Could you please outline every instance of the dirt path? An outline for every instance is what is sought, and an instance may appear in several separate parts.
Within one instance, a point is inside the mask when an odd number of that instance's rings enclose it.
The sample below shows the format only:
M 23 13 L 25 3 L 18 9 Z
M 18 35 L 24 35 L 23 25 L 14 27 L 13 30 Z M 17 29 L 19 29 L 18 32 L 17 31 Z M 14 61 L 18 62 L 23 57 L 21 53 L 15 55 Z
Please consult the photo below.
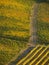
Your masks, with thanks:
M 37 16 L 39 5 L 38 3 L 35 3 L 32 7 L 30 19 L 30 38 L 29 43 L 32 43 L 29 45 L 34 45 L 32 46 L 36 45 L 37 39 Z

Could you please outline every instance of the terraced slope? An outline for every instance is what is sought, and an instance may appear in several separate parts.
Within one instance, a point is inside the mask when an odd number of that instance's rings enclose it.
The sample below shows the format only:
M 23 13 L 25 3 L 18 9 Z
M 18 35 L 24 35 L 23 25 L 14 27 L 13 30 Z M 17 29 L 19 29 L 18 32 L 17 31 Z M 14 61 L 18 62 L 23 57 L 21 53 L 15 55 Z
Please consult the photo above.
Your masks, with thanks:
M 20 60 L 18 62 L 16 65 L 49 65 L 49 46 L 39 45 L 38 45 L 33 49 L 24 57 Z

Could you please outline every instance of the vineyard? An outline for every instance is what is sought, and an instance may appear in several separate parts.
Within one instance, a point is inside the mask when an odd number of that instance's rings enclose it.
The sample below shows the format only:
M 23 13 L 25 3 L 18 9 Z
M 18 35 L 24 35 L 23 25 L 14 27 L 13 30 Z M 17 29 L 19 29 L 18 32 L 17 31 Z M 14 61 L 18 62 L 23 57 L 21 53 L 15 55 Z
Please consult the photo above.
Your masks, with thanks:
M 37 47 L 32 48 L 30 52 L 27 54 L 26 55 L 26 56 L 19 60 L 17 64 L 15 65 L 49 65 L 49 46 L 39 45 L 35 46 Z
M 33 0 L 26 0 L 26 1 L 25 0 L 0 0 L 0 65 L 7 65 L 10 61 L 12 61 L 13 59 L 15 59 L 15 55 L 17 59 L 18 55 L 22 54 L 20 52 L 23 51 L 24 49 L 28 48 L 28 44 L 27 44 L 30 37 L 30 34 L 29 33 L 30 33 L 30 11 L 31 11 L 32 7 L 33 6 L 33 3 L 36 3 Z M 38 29 L 37 29 L 38 41 L 37 41 L 37 44 L 44 44 L 44 45 L 46 44 L 46 45 L 49 45 L 49 4 L 48 3 L 44 3 L 44 6 L 43 6 L 43 3 L 42 4 L 41 3 L 38 10 L 37 21 L 38 22 L 37 25 L 39 26 L 37 27 Z M 49 49 L 48 47 L 43 47 L 43 46 L 42 47 L 40 46 L 39 50 L 37 50 L 38 49 L 38 46 L 37 46 L 37 49 L 36 49 L 37 51 L 36 52 L 35 55 L 36 55 L 36 53 L 38 53 L 38 51 L 40 51 L 41 49 L 42 53 L 44 53 L 45 49 L 47 53 L 46 53 L 46 56 L 43 57 L 49 57 L 47 56 L 48 55 L 48 50 L 46 50 L 46 49 Z M 32 59 L 30 58 L 31 59 L 26 61 L 27 64 Z M 32 53 L 32 51 L 35 52 L 35 51 L 33 51 L 34 49 L 32 50 L 31 53 L 27 54 L 30 55 Z M 35 60 L 29 64 L 33 64 L 34 63 L 34 61 L 37 61 Z M 45 61 L 45 64 L 49 58 L 46 59 L 46 60 L 44 60 Z M 18 63 L 21 63 L 23 61 L 21 60 L 21 62 Z M 40 55 L 40 52 L 39 55 Z M 25 61 L 24 64 L 25 64 Z M 39 62 L 39 63 L 41 63 Z M 46 12 L 47 11 L 47 12 Z M 43 13 L 42 13 L 43 12 Z M 44 48 L 44 49 L 43 49 Z M 23 49 L 23 50 L 22 49 Z M 42 50 L 43 50 L 43 51 Z M 33 53 L 34 54 L 34 53 Z M 26 59 L 27 59 L 27 58 Z M 38 59 L 38 58 L 37 58 Z M 36 63 L 36 62 L 35 63 Z M 43 64 L 44 64 L 44 63 Z
M 38 41 L 39 43 L 48 45 L 49 43 L 49 4 L 47 3 L 44 3 L 40 4 L 38 9 L 38 13 L 37 16 L 38 14 L 37 19 L 37 29 Z
M 16 56 L 16 59 L 22 49 L 24 49 L 28 47 L 27 44 L 29 37 L 29 23 L 30 19 L 29 21 L 30 13 L 31 5 L 29 4 L 33 1 L 28 1 L 30 2 L 26 1 L 26 2 L 21 0 L 22 1 L 16 0 L 0 0 L 0 65 L 5 65 L 12 59 Z M 25 4 L 23 3 L 25 2 Z

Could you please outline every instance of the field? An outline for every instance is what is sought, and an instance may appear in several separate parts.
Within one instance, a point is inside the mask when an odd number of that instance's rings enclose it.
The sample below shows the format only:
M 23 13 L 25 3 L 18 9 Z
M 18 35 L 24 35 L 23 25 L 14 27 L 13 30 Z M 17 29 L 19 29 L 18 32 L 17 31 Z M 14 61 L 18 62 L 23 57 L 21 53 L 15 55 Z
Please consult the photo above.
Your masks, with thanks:
M 38 10 L 37 23 L 37 27 L 38 31 L 37 29 L 38 41 L 39 43 L 48 45 L 49 43 L 49 3 L 42 3 L 41 5 L 40 3 Z
M 14 0 L 0 0 L 0 65 L 5 65 L 12 59 L 16 56 L 17 57 L 22 49 L 28 48 L 27 47 L 27 45 L 29 37 L 29 23 L 30 19 L 29 21 L 30 14 L 31 4 L 29 4 L 33 1 L 29 1 L 28 3 L 28 0 L 26 1 L 19 0 L 21 1 L 17 0 L 12 1 Z
M 5 65 L 12 59 L 16 56 L 16 59 L 22 49 L 25 49 L 29 46 L 27 45 L 30 35 L 29 33 L 30 29 L 29 31 L 30 27 L 30 14 L 31 6 L 33 5 L 33 1 L 31 0 L 25 0 L 27 1 L 23 0 L 0 0 L 0 65 Z M 42 12 L 42 11 L 38 13 L 38 17 L 37 20 L 39 21 L 37 21 L 39 25 L 38 26 L 38 37 L 39 35 L 38 40 L 38 45 L 40 43 L 44 44 L 42 43 L 47 44 L 49 43 L 49 29 L 48 31 L 49 27 L 49 21 L 48 17 L 49 17 L 47 14 L 47 18 L 45 18 L 46 14 L 48 13 L 49 14 L 48 10 L 49 12 L 49 7 L 48 9 L 49 5 L 47 5 L 47 12 L 44 16 L 41 12 Z M 43 15 L 42 19 L 41 16 L 39 14 Z M 42 5 L 41 6 L 42 8 Z
M 31 49 L 26 55 L 27 56 L 25 56 L 16 63 L 16 65 L 36 65 L 34 64 L 38 65 L 42 65 L 40 64 L 44 65 L 48 65 L 49 63 L 49 46 L 39 45 L 37 45 L 37 46 Z

